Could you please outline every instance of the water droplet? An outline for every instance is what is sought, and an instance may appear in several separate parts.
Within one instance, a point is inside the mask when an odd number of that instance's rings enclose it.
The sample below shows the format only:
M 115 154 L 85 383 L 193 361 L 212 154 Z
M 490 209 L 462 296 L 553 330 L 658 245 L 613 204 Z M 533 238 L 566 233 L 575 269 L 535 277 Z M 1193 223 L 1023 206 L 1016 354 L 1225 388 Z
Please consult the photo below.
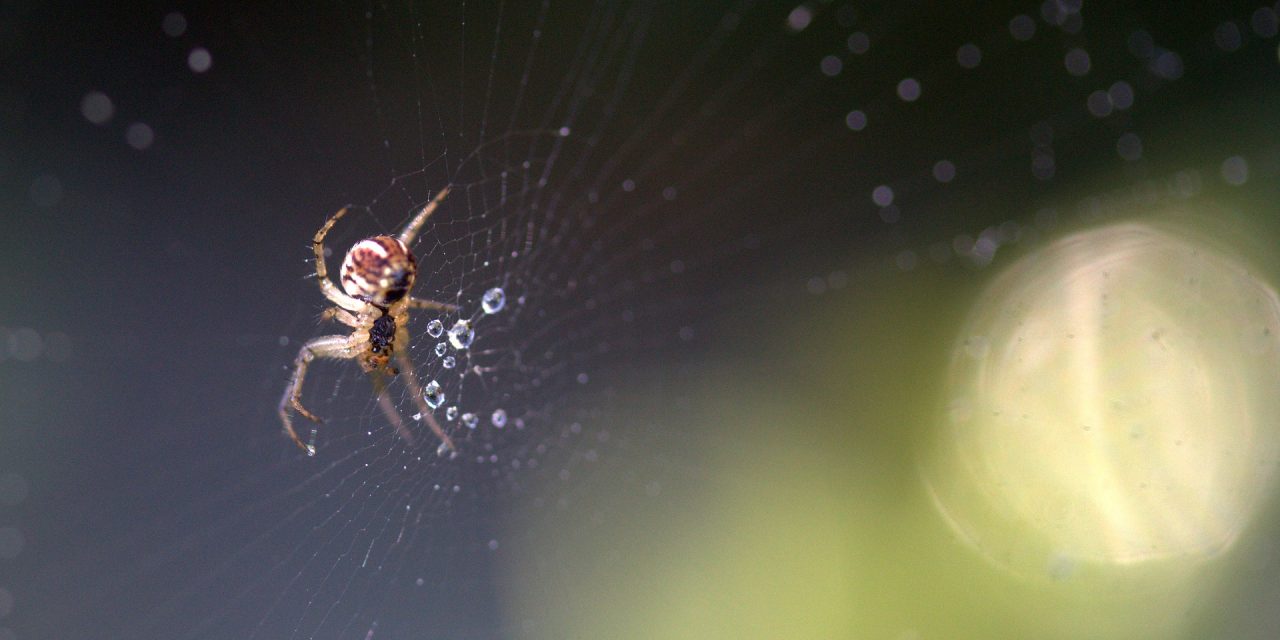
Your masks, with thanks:
M 505 305 L 505 294 L 502 288 L 491 288 L 484 293 L 482 299 L 482 309 L 487 314 L 493 314 L 503 309 Z
M 446 356 L 442 362 L 442 366 L 447 369 L 451 369 L 455 367 L 456 363 L 456 359 L 452 356 Z
M 437 381 L 433 380 L 427 384 L 424 390 L 424 399 L 428 406 L 433 409 L 437 408 L 444 403 L 446 397 L 441 388 L 440 384 Z
M 507 421 L 507 415 L 504 409 L 497 409 L 492 413 L 491 420 L 492 424 L 497 428 L 503 428 Z
M 451 406 L 446 409 L 446 418 L 448 421 L 452 421 L 458 418 L 459 413 L 459 409 L 455 406 Z
M 475 429 L 478 424 L 478 417 L 473 413 L 468 412 L 463 414 L 461 417 L 462 422 L 468 429 Z
M 438 338 L 444 333 L 444 327 L 442 322 L 438 319 L 432 319 L 427 326 L 427 332 L 430 337 L 434 338 Z
M 441 342 L 436 344 L 434 351 L 437 356 L 443 356 L 447 350 L 447 346 L 445 342 Z
M 460 319 L 454 325 L 448 332 L 450 342 L 455 349 L 465 349 L 469 347 L 474 339 L 475 333 L 468 322 Z
M 449 447 L 445 442 L 441 442 L 441 444 L 437 448 L 436 452 L 437 456 L 442 456 L 446 455 L 449 451 Z

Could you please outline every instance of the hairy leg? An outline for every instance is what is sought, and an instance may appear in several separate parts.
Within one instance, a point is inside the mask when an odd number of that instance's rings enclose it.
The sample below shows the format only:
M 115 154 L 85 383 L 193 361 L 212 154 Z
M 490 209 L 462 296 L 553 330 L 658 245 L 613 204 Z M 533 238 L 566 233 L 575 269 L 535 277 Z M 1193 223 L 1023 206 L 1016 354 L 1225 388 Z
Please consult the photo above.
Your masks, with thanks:
M 321 419 L 303 407 L 300 400 L 302 387 L 309 364 L 315 357 L 324 357 L 340 359 L 348 359 L 355 356 L 349 347 L 349 336 L 331 335 L 313 339 L 302 346 L 295 360 L 294 371 L 279 404 L 279 413 L 285 433 L 302 449 L 310 455 L 314 455 L 315 450 L 313 445 L 304 444 L 295 431 L 289 409 L 291 408 L 314 422 L 321 423 Z
M 426 220 L 433 214 L 439 205 L 449 193 L 451 187 L 445 187 L 406 225 L 399 236 L 400 241 L 407 246 L 411 246 L 421 229 Z

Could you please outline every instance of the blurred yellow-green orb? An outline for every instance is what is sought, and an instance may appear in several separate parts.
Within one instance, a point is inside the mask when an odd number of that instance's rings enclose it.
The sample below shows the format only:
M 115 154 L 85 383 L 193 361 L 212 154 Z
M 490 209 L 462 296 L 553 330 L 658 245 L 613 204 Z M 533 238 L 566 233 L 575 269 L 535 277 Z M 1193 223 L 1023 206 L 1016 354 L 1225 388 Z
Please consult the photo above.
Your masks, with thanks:
M 1075 233 L 1021 258 L 993 280 L 974 305 L 955 346 L 939 425 L 921 468 L 935 506 L 959 536 L 992 561 L 1020 574 L 1066 580 L 1084 565 L 1129 566 L 1150 561 L 1209 557 L 1228 549 L 1270 488 L 1276 458 L 1280 412 L 1280 307 L 1275 291 L 1229 250 L 1184 226 L 1129 222 Z

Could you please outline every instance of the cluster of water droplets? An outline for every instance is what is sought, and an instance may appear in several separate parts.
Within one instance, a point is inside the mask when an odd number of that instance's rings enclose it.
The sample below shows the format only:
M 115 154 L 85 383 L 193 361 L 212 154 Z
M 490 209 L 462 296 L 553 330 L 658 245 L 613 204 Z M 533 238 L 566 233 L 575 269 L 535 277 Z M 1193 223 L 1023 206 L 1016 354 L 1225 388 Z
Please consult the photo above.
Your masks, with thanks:
M 506 294 L 502 288 L 494 287 L 484 292 L 481 299 L 481 314 L 470 318 L 458 318 L 446 332 L 444 320 L 434 318 L 428 323 L 426 331 L 429 337 L 441 340 L 434 345 L 433 351 L 444 369 L 452 370 L 458 366 L 458 357 L 449 353 L 450 347 L 457 351 L 466 352 L 476 339 L 475 323 L 483 317 L 500 313 L 506 307 Z M 475 412 L 465 412 L 455 405 L 448 405 L 443 412 L 448 422 L 458 421 L 468 429 L 475 429 L 480 425 L 481 419 Z M 426 403 L 433 410 L 445 405 L 447 399 L 442 383 L 433 379 L 423 388 L 423 396 Z M 505 409 L 498 408 L 491 413 L 489 423 L 496 428 L 504 428 L 509 420 Z M 420 414 L 413 417 L 417 420 L 423 418 Z M 448 448 L 442 446 L 442 453 Z

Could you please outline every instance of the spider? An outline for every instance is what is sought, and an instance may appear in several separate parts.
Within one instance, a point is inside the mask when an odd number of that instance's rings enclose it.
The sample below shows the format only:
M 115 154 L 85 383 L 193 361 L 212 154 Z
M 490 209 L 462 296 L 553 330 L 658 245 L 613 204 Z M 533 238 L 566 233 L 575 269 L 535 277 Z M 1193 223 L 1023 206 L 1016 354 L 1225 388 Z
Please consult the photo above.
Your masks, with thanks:
M 279 404 L 279 413 L 285 433 L 310 456 L 315 456 L 315 446 L 302 441 L 293 427 L 291 409 L 317 423 L 324 422 L 301 404 L 302 385 L 309 366 L 314 358 L 354 359 L 370 377 L 381 407 L 402 438 L 411 445 L 414 440 L 386 392 L 387 376 L 402 374 L 424 420 L 448 450 L 455 451 L 453 443 L 434 418 L 415 375 L 407 350 L 409 339 L 407 328 L 410 309 L 457 310 L 456 305 L 415 298 L 409 295 L 416 276 L 416 260 L 409 249 L 427 219 L 450 192 L 446 186 L 396 236 L 380 235 L 360 240 L 346 253 L 340 272 L 341 291 L 328 277 L 324 253 L 324 239 L 335 223 L 346 215 L 348 208 L 344 207 L 328 219 L 313 237 L 316 274 L 321 292 L 333 305 L 322 313 L 321 320 L 335 320 L 354 329 L 347 335 L 330 335 L 313 338 L 302 346 L 296 358 L 292 375 Z M 391 366 L 393 357 L 398 368 Z

